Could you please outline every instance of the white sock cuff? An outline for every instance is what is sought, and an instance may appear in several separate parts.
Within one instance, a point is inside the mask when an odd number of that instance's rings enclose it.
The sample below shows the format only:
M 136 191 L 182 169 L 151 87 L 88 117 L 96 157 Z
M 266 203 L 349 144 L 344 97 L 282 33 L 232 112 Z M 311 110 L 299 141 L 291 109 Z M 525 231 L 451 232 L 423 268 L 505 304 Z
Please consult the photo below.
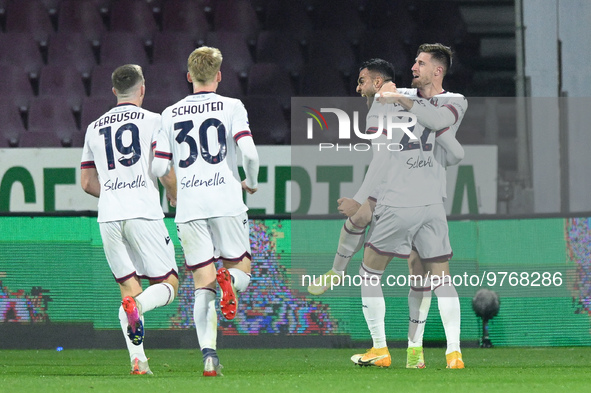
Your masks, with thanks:
M 168 288 L 170 292 L 169 300 L 167 301 L 165 305 L 169 305 L 170 304 L 174 301 L 175 297 L 175 292 L 174 288 L 171 284 L 167 283 L 160 283 L 162 284 Z
M 344 225 L 344 229 L 349 233 L 355 235 L 363 235 L 365 232 L 366 227 L 361 227 L 357 225 L 352 222 L 351 218 L 349 218 L 345 221 Z
M 235 268 L 229 268 L 228 270 L 234 280 L 233 284 L 235 289 L 239 292 L 243 292 L 247 289 L 251 279 L 251 275 L 239 269 Z
M 372 275 L 381 276 L 384 272 L 384 270 L 380 270 L 374 269 L 367 267 L 363 262 L 360 266 L 360 270 L 359 271 L 360 275 Z
M 433 288 L 433 290 L 435 290 L 443 286 L 454 287 L 451 276 L 450 275 L 446 275 L 444 276 L 431 276 L 430 280 L 430 284 Z
M 217 291 L 214 289 L 207 287 L 202 287 L 194 290 L 194 296 L 196 297 L 199 293 L 206 294 L 210 293 L 211 294 L 212 294 L 214 298 L 217 294 Z

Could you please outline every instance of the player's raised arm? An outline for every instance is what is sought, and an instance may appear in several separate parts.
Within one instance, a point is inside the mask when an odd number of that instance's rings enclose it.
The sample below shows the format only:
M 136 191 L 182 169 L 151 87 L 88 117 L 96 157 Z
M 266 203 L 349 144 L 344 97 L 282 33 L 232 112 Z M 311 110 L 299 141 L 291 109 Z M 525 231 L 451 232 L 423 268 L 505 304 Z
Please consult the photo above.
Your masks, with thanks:
M 376 97 L 378 101 L 382 103 L 398 103 L 407 110 L 417 116 L 417 121 L 427 128 L 435 130 L 440 130 L 453 125 L 462 119 L 468 106 L 467 100 L 462 96 L 458 95 L 457 99 L 454 99 L 447 103 L 441 106 L 435 106 L 431 104 L 426 100 L 421 98 L 410 98 L 398 92 L 386 91 L 380 91 Z

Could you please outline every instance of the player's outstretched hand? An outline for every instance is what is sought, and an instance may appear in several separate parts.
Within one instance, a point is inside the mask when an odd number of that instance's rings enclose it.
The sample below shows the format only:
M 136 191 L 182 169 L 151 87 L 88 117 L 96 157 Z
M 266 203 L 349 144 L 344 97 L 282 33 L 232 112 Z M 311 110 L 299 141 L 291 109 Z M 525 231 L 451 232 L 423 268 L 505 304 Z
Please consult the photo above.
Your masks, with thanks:
M 344 198 L 344 197 L 337 200 L 338 205 L 338 211 L 342 214 L 348 217 L 350 217 L 354 215 L 360 207 L 361 206 L 358 202 L 353 199 L 349 198 Z
M 242 189 L 246 191 L 246 192 L 250 194 L 254 194 L 258 189 L 259 188 L 251 188 L 247 186 L 245 181 L 244 179 L 241 183 L 242 185 Z

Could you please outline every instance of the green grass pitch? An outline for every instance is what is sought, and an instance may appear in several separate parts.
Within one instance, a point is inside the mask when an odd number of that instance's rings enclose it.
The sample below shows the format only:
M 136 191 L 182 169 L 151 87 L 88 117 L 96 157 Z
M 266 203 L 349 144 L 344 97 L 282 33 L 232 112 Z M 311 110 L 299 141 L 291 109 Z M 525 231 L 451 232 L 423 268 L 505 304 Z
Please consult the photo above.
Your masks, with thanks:
M 141 376 L 129 375 L 128 354 L 123 350 L 65 350 L 60 352 L 47 350 L 0 350 L 0 393 L 103 392 L 235 392 L 239 393 L 254 392 L 403 392 L 419 391 L 448 392 L 587 392 L 591 391 L 590 369 L 591 365 L 591 348 L 513 348 L 467 349 L 463 351 L 466 370 L 446 370 L 443 348 L 425 348 L 426 370 L 405 370 L 405 349 L 392 349 L 393 366 L 386 369 L 354 366 L 349 359 L 351 355 L 364 351 L 359 349 L 224 349 L 218 350 L 224 369 L 224 378 L 203 378 L 201 355 L 198 350 L 146 350 L 154 376 Z

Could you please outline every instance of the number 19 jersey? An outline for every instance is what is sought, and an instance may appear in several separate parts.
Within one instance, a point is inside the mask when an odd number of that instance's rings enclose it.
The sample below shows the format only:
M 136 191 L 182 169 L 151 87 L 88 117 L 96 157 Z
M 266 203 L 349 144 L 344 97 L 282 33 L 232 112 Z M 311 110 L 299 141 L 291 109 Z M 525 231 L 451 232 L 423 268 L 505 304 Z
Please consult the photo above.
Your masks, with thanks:
M 152 154 L 151 145 L 160 128 L 160 115 L 143 109 L 132 104 L 121 104 L 110 110 L 87 127 L 81 163 L 81 169 L 96 168 L 101 186 L 98 207 L 98 222 L 116 221 L 136 218 L 159 219 L 164 217 L 161 206 L 156 177 L 152 175 L 150 166 Z
M 177 179 L 177 198 L 176 223 L 183 223 L 198 219 L 238 215 L 248 210 L 242 199 L 242 188 L 238 170 L 236 148 L 238 140 L 243 137 L 251 137 L 246 109 L 240 100 L 219 95 L 213 92 L 203 92 L 190 95 L 164 110 L 162 117 L 162 129 L 157 139 L 156 153 L 159 158 L 171 155 Z

